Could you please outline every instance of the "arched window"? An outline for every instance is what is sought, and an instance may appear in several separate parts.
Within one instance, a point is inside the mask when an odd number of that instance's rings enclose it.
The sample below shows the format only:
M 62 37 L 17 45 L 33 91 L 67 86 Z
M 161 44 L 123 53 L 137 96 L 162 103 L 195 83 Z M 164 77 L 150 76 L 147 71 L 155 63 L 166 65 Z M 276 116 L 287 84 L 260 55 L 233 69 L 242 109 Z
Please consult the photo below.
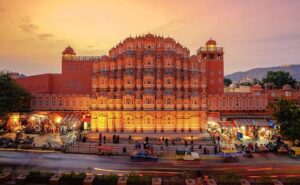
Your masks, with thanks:
M 167 79 L 167 84 L 171 84 L 171 80 L 169 79 Z
M 126 98 L 126 104 L 131 104 L 131 99 L 130 98 Z

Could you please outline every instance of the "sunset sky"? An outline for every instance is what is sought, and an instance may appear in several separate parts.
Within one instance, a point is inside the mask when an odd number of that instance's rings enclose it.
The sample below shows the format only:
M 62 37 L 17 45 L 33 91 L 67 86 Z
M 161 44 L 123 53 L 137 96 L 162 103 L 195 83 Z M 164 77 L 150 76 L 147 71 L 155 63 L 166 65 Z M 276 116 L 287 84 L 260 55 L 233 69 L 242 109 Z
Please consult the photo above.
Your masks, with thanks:
M 218 45 L 224 47 L 225 53 L 225 74 L 246 70 L 256 67 L 265 67 L 286 64 L 300 64 L 300 1 L 294 0 L 259 0 L 255 1 L 229 0 L 216 1 L 176 0 L 109 0 L 105 1 L 93 0 L 0 0 L 0 70 L 8 70 L 23 73 L 27 75 L 46 73 L 56 73 L 61 71 L 61 51 L 70 44 L 75 50 L 78 55 L 100 55 L 107 54 L 109 49 L 130 35 L 144 34 L 149 32 L 172 37 L 177 41 L 189 48 L 192 54 L 211 37 L 217 41 Z

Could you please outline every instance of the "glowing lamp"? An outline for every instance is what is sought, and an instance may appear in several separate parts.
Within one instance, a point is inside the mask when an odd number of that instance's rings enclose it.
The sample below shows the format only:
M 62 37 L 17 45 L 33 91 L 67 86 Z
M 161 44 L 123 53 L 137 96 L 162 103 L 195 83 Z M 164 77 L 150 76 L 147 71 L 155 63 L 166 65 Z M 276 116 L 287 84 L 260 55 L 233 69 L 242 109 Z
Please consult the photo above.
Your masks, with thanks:
M 55 123 L 60 123 L 62 119 L 59 115 L 58 117 L 56 117 L 55 121 L 57 122 Z

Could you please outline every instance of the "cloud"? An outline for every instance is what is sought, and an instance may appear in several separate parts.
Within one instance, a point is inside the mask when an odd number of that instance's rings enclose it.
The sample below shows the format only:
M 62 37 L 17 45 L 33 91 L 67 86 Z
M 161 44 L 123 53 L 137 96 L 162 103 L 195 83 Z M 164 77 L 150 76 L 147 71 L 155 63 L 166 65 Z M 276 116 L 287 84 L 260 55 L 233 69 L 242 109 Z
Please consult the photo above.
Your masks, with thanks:
M 54 37 L 54 35 L 49 33 L 45 33 L 43 34 L 37 34 L 38 39 L 43 40 Z
M 0 12 L 2 12 L 2 13 L 6 11 L 4 8 L 0 8 Z
M 27 33 L 34 33 L 40 28 L 36 25 L 31 23 L 29 23 L 25 24 L 19 25 L 19 28 L 23 31 Z
M 90 48 L 94 48 L 94 46 L 93 45 L 89 45 L 86 47 Z
M 21 21 L 22 23 L 23 24 L 19 25 L 19 28 L 23 31 L 27 33 L 32 34 L 36 32 L 39 28 L 39 26 L 35 24 L 33 24 L 29 16 L 25 16 Z

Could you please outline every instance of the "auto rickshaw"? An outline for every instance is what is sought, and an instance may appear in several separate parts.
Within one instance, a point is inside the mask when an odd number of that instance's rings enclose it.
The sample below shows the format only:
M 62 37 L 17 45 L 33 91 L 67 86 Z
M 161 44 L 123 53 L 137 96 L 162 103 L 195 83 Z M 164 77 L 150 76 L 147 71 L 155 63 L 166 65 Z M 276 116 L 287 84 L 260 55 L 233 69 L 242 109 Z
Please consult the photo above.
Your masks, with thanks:
M 98 150 L 99 148 L 99 154 L 102 155 L 112 155 L 113 154 L 112 147 L 113 146 L 99 146 Z
M 300 160 L 300 147 L 291 147 L 290 152 L 290 156 L 293 158 L 299 158 Z

